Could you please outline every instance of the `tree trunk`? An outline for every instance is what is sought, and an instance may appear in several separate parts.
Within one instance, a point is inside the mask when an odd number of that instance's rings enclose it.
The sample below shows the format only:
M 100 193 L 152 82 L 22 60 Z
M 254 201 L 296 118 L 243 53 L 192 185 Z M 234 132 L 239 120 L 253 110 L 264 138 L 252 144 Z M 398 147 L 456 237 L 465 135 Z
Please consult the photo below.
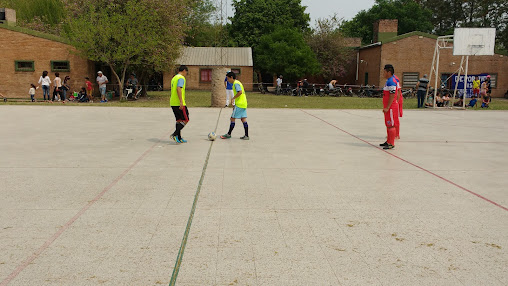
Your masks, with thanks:
M 212 83 L 211 106 L 214 107 L 222 107 L 225 105 L 226 101 L 226 93 L 224 85 L 224 80 L 226 76 L 227 68 L 225 67 L 217 67 L 213 69 L 212 74 Z
M 124 66 L 122 73 L 122 80 L 117 73 L 112 64 L 108 63 L 108 66 L 109 64 L 111 70 L 116 78 L 119 84 L 119 100 L 122 100 L 123 98 L 123 91 L 125 75 L 128 65 L 128 63 L 125 63 Z

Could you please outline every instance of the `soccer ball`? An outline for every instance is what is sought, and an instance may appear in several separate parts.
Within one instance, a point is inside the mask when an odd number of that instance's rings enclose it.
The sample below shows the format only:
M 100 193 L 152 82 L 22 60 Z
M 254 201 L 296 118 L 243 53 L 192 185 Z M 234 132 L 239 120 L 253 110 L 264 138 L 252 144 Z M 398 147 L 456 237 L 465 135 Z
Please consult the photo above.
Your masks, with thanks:
M 211 132 L 208 134 L 208 138 L 210 141 L 214 141 L 216 139 L 216 135 L 215 132 Z

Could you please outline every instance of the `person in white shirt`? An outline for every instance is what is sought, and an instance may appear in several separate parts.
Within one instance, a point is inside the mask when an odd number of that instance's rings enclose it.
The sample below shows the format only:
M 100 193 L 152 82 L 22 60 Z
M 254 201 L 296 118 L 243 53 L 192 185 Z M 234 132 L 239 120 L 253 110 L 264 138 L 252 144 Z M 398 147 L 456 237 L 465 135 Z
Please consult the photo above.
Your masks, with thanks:
M 32 102 L 35 102 L 35 95 L 36 89 L 40 88 L 37 85 L 37 87 L 33 84 L 31 84 L 31 89 L 30 87 L 29 92 L 31 99 Z
M 107 77 L 103 75 L 103 74 L 100 70 L 98 73 L 98 78 L 97 76 L 96 80 L 99 86 L 99 90 L 101 95 L 101 103 L 107 102 L 105 95 L 106 93 L 106 84 L 109 82 Z
M 55 86 L 53 94 L 53 100 L 61 101 L 61 93 L 62 81 L 60 77 L 58 72 L 56 72 L 55 75 L 54 84 Z M 63 103 L 65 103 L 65 98 L 63 98 Z
M 50 89 L 51 81 L 48 75 L 48 73 L 47 71 L 43 71 L 43 73 L 38 82 L 42 87 L 44 99 L 46 102 L 46 100 L 50 101 L 51 100 L 50 93 Z M 46 98 L 47 95 L 47 100 Z
M 277 77 L 276 84 L 277 82 L 277 87 L 276 94 L 280 94 L 282 90 L 282 87 L 283 77 L 281 74 L 278 79 Z

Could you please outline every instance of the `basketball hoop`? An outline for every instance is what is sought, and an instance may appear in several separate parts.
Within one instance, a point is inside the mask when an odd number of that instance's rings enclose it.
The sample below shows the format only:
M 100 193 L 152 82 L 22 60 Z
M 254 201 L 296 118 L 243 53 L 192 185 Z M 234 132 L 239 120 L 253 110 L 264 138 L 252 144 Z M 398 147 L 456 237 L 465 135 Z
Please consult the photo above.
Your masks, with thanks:
M 430 73 L 429 82 L 434 78 L 434 108 L 436 108 L 436 99 L 438 84 L 441 86 L 441 82 L 439 70 L 440 49 L 453 49 L 453 56 L 462 56 L 460 66 L 457 72 L 457 77 L 461 79 L 461 73 L 464 73 L 464 89 L 458 93 L 463 95 L 463 104 L 462 108 L 465 108 L 467 92 L 468 70 L 469 56 L 493 56 L 494 54 L 496 28 L 456 28 L 454 31 L 454 35 L 442 36 L 438 37 L 436 44 L 433 60 Z M 454 102 L 458 91 L 458 81 L 456 81 L 453 98 Z M 425 100 L 426 102 L 430 86 L 430 83 L 427 87 L 427 91 Z M 453 43 L 453 47 L 448 44 Z

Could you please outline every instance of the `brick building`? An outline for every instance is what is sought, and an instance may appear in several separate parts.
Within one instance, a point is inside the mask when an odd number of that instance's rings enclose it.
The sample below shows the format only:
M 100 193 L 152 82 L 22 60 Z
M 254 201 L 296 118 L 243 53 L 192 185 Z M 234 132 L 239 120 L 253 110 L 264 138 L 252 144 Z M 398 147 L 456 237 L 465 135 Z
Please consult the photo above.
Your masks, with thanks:
M 43 71 L 47 70 L 52 81 L 55 77 L 54 72 L 59 72 L 62 81 L 66 75 L 71 77 L 70 85 L 72 90 L 79 90 L 84 84 L 84 77 L 89 76 L 94 83 L 95 75 L 95 64 L 88 60 L 77 55 L 76 50 L 64 40 L 55 36 L 17 27 L 11 23 L 6 23 L 0 24 L 0 52 L 2 56 L 0 58 L 0 64 L 3 74 L 0 84 L 0 92 L 9 98 L 29 98 L 28 92 L 31 83 L 38 85 L 38 81 Z M 35 98 L 42 99 L 42 89 L 38 89 Z
M 414 87 L 417 79 L 430 72 L 434 53 L 437 36 L 421 32 L 413 32 L 397 36 L 397 20 L 380 20 L 374 24 L 374 44 L 369 45 L 359 48 L 357 66 L 358 71 L 356 85 L 368 85 L 383 86 L 385 82 L 381 71 L 385 64 L 390 64 L 394 65 L 396 73 L 402 81 L 402 85 L 407 88 Z M 499 54 L 492 56 L 469 56 L 469 74 L 490 74 L 492 78 L 492 97 L 502 97 L 508 89 L 508 56 Z M 458 70 L 462 56 L 453 56 L 453 49 L 441 50 L 439 71 L 442 79 L 446 79 Z
M 208 90 L 212 90 L 212 69 L 217 66 L 217 61 L 216 57 L 220 54 L 218 48 L 210 47 L 185 47 L 181 56 L 176 62 L 180 65 L 185 65 L 189 68 L 189 72 L 187 76 L 187 89 Z M 238 80 L 242 81 L 245 89 L 249 91 L 253 90 L 253 61 L 251 48 L 224 48 L 226 53 L 226 66 L 236 73 Z M 164 90 L 169 90 L 172 78 L 176 72 L 167 73 L 163 73 Z

